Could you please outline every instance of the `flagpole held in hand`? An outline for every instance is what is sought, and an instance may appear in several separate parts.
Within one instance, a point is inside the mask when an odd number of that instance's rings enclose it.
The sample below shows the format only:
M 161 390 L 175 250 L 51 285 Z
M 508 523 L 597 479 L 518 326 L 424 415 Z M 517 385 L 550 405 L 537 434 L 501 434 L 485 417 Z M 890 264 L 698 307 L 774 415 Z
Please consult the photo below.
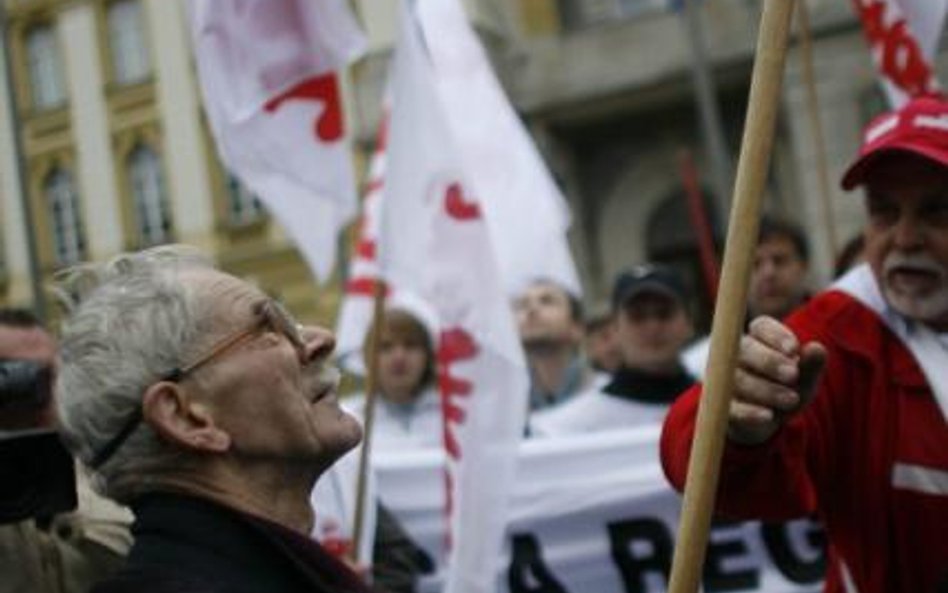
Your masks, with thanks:
M 793 11 L 793 0 L 764 0 L 744 133 L 738 166 L 719 291 L 715 311 L 704 393 L 699 408 L 695 438 L 687 476 L 681 519 L 669 586 L 669 593 L 693 593 L 697 591 L 702 572 L 723 448 L 739 338 L 743 327 L 750 269 L 757 242 L 762 198 L 773 142 L 783 72 Z
M 354 562 L 358 561 L 358 553 L 361 547 L 366 506 L 367 476 L 369 468 L 377 388 L 378 366 L 378 354 L 385 313 L 385 302 L 386 284 L 379 278 L 374 284 L 373 303 L 373 315 L 369 338 L 368 358 L 366 362 L 366 379 L 363 417 L 364 421 L 363 432 L 364 432 L 360 456 L 356 486 L 356 503 L 353 524 L 353 543 L 349 556 Z

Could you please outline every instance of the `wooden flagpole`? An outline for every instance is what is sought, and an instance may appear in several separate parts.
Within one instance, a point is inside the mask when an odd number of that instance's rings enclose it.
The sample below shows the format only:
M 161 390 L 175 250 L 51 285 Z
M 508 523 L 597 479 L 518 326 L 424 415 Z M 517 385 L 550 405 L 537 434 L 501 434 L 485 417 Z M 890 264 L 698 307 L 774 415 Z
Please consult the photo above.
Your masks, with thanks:
M 805 0 L 797 0 L 798 11 L 801 60 L 807 96 L 807 108 L 816 155 L 818 180 L 831 262 L 835 259 L 839 244 L 837 239 L 835 218 L 831 200 L 831 185 L 826 156 L 827 154 L 824 130 L 819 115 L 819 102 L 815 78 L 814 56 L 812 46 L 812 32 L 807 4 Z
M 702 572 L 723 448 L 739 338 L 742 332 L 751 264 L 757 241 L 762 198 L 772 147 L 793 8 L 793 0 L 764 0 L 744 132 L 735 183 L 733 203 L 713 324 L 705 390 L 698 411 L 696 433 L 689 465 L 682 512 L 669 587 L 669 593 L 693 593 L 697 591 Z
M 358 554 L 361 547 L 366 505 L 367 477 L 369 468 L 376 401 L 378 366 L 378 354 L 384 321 L 386 284 L 380 279 L 376 279 L 374 286 L 372 323 L 369 337 L 368 359 L 364 361 L 366 366 L 365 396 L 363 417 L 364 421 L 363 426 L 364 431 L 356 485 L 356 504 L 353 525 L 353 541 L 352 548 L 349 552 L 350 559 L 354 562 L 358 561 Z

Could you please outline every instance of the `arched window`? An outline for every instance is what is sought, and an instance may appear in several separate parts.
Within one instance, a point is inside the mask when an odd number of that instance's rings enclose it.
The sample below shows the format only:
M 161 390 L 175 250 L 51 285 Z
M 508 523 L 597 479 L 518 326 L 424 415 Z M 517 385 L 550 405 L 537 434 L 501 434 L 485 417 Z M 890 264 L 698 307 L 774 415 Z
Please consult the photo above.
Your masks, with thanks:
M 151 66 L 146 41 L 140 1 L 136 0 L 117 0 L 109 4 L 107 10 L 107 22 L 114 81 L 121 85 L 138 83 L 147 78 L 151 73 Z
M 130 154 L 127 161 L 128 176 L 134 201 L 135 215 L 140 246 L 148 246 L 167 242 L 170 238 L 171 224 L 170 213 L 166 198 L 160 158 L 151 148 L 145 145 L 138 145 Z
M 63 81 L 59 54 L 54 28 L 50 25 L 40 25 L 34 27 L 27 32 L 25 41 L 33 108 L 41 110 L 55 108 L 64 104 L 66 99 L 66 93 Z
M 238 226 L 251 223 L 260 220 L 265 214 L 264 206 L 254 194 L 234 176 L 228 173 L 227 177 L 228 219 L 230 224 Z
M 55 258 L 57 265 L 70 265 L 85 259 L 85 242 L 78 196 L 72 177 L 67 171 L 57 168 L 48 175 L 44 183 L 44 193 L 46 200 L 53 233 L 54 248 Z

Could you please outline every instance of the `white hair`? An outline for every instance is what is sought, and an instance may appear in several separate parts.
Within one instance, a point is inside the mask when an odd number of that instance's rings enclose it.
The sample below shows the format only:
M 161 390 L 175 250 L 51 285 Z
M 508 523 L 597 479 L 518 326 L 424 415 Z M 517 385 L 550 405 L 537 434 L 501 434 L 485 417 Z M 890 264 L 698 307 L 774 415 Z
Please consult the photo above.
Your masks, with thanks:
M 207 334 L 212 300 L 197 287 L 181 278 L 182 272 L 213 269 L 212 262 L 195 249 L 181 245 L 169 245 L 121 255 L 104 264 L 85 264 L 66 271 L 59 279 L 60 295 L 65 295 L 72 311 L 64 323 L 55 391 L 60 425 L 64 440 L 78 458 L 88 465 L 141 409 L 143 394 L 147 387 L 182 365 L 202 335 Z M 95 483 L 98 489 L 116 500 L 125 501 L 147 488 L 150 476 L 176 462 L 179 456 L 158 438 L 143 421 L 100 467 L 96 468 Z

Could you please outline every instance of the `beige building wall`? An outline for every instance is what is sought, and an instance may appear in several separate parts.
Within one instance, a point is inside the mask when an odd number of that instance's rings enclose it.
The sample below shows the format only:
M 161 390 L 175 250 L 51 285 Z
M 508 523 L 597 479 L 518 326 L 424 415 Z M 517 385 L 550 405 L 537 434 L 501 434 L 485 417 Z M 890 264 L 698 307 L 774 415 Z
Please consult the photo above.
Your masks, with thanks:
M 75 131 L 75 149 L 80 156 L 77 160 L 77 178 L 90 259 L 101 259 L 122 250 L 123 246 L 119 201 L 109 133 L 108 110 L 102 90 L 105 86 L 99 45 L 98 26 L 93 6 L 88 4 L 78 4 L 65 8 L 59 15 L 58 27 L 61 35 L 61 46 L 69 50 L 62 53 L 69 96 L 70 115 Z
M 201 101 L 192 65 L 190 38 L 186 29 L 182 5 L 179 1 L 157 0 L 145 0 L 149 38 L 160 43 L 150 43 L 157 84 L 157 109 L 162 126 L 168 185 L 179 240 L 207 249 L 211 248 L 214 225 L 214 214 L 206 148 L 202 134 Z
M 0 231 L 3 248 L 0 254 L 3 258 L 2 267 L 0 274 L 0 300 L 27 301 L 30 297 L 27 280 L 29 272 L 27 251 L 26 224 L 21 199 L 21 186 L 14 140 L 15 134 L 7 89 L 4 87 L 0 93 L 0 223 Z M 1 60 L 0 71 L 3 80 L 7 80 L 6 60 Z

